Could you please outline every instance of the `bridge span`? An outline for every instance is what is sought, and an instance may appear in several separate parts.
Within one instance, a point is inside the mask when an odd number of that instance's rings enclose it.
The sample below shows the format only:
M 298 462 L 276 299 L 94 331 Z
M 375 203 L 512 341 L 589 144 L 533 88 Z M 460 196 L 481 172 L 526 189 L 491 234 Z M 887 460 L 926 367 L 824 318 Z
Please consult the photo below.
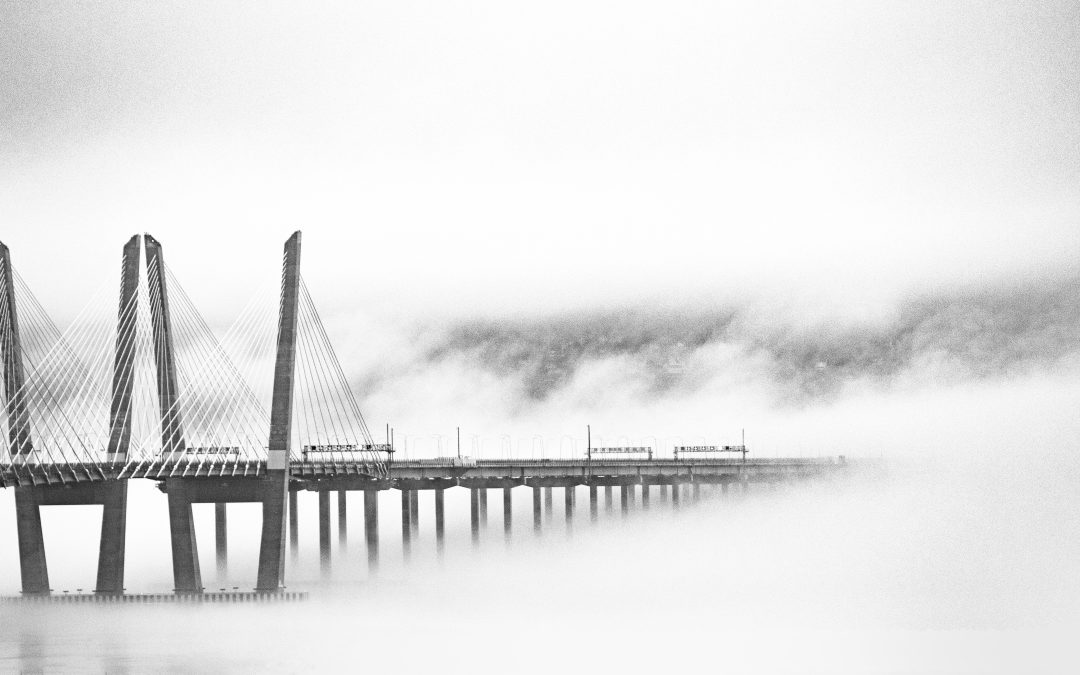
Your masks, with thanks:
M 8 248 L 0 243 L 0 350 L 3 360 L 0 417 L 0 489 L 14 490 L 22 591 L 25 596 L 48 596 L 51 592 L 39 507 L 55 505 L 102 505 L 103 509 L 95 594 L 124 595 L 128 482 L 139 479 L 156 481 L 167 499 L 175 594 L 204 594 L 192 508 L 195 503 L 215 503 L 215 542 L 219 566 L 227 561 L 227 503 L 252 502 L 263 506 L 256 593 L 280 593 L 284 590 L 286 549 L 298 547 L 297 493 L 318 492 L 321 555 L 328 562 L 330 494 L 337 491 L 340 535 L 344 537 L 347 492 L 362 492 L 369 564 L 378 561 L 378 492 L 400 490 L 403 543 L 406 553 L 418 527 L 418 492 L 434 490 L 436 538 L 442 547 L 445 489 L 459 487 L 470 490 L 470 514 L 474 541 L 486 519 L 489 490 L 502 490 L 505 527 L 509 533 L 513 488 L 531 489 L 534 526 L 540 528 L 544 512 L 550 515 L 553 489 L 561 488 L 568 520 L 574 512 L 578 487 L 588 490 L 590 513 L 596 514 L 600 487 L 608 505 L 616 487 L 624 510 L 637 498 L 647 507 L 653 493 L 674 505 L 698 495 L 704 485 L 720 489 L 811 478 L 837 473 L 847 466 L 842 458 L 822 459 L 664 459 L 524 459 L 387 461 L 389 447 L 374 442 L 300 273 L 300 232 L 285 242 L 278 300 L 238 318 L 234 352 L 269 377 L 264 396 L 229 354 L 227 339 L 214 335 L 164 262 L 162 244 L 149 235 L 134 235 L 123 248 L 119 305 L 105 303 L 113 317 L 104 323 L 58 331 L 12 265 Z M 272 331 L 259 325 L 266 316 L 275 321 Z M 263 337 L 273 337 L 263 353 L 258 348 Z M 301 449 L 320 448 L 314 457 Z

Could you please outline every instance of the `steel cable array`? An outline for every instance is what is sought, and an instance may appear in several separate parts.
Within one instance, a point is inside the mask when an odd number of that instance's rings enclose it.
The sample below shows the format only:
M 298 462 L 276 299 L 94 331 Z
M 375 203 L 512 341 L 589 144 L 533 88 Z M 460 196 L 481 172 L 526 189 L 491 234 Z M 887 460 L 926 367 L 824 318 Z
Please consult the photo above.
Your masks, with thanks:
M 0 279 L 0 289 L 10 281 L 15 291 L 24 376 L 22 387 L 0 409 L 0 464 L 28 470 L 48 466 L 63 479 L 81 480 L 102 477 L 101 468 L 113 459 L 123 464 L 119 476 L 217 475 L 258 472 L 266 462 L 279 302 L 274 302 L 274 287 L 267 285 L 258 292 L 219 340 L 174 274 L 156 256 L 148 267 L 140 267 L 135 292 L 117 302 L 106 284 L 95 293 L 63 333 L 59 330 L 22 278 Z M 292 458 L 336 470 L 361 470 L 381 476 L 386 471 L 380 452 L 387 447 L 375 444 L 305 282 L 301 279 L 296 330 L 292 438 Z M 6 294 L 0 294 L 0 352 L 6 356 L 13 349 Z M 129 439 L 127 455 L 109 458 L 110 439 Z M 10 434 L 13 425 L 29 431 L 29 441 L 13 449 Z M 164 287 L 168 289 L 168 317 L 161 301 Z

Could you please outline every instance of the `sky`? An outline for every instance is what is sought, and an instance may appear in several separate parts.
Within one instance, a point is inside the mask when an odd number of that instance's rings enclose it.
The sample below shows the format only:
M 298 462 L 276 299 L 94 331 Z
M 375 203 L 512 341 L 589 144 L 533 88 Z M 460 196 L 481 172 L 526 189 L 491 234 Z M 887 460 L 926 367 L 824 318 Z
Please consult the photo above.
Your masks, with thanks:
M 408 317 L 550 312 L 632 302 L 721 301 L 752 296 L 791 299 L 827 315 L 872 313 L 914 290 L 1075 274 L 1079 245 L 1080 11 L 1072 2 L 619 3 L 587 2 L 495 2 L 225 3 L 7 3 L 0 14 L 0 203 L 4 237 L 32 286 L 62 315 L 75 310 L 72 279 L 112 280 L 121 244 L 134 232 L 149 231 L 165 244 L 169 262 L 209 315 L 234 316 L 260 273 L 275 275 L 279 247 L 294 228 L 305 231 L 305 272 L 325 303 Z

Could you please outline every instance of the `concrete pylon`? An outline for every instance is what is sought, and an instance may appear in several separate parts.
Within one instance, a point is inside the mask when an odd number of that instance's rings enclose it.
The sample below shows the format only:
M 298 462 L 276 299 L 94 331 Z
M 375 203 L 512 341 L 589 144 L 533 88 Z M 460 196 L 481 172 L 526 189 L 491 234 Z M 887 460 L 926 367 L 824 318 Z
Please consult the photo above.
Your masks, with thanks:
M 14 285 L 14 278 L 9 249 L 0 242 L 0 280 L 4 315 L 0 320 L 5 334 L 0 336 L 0 348 L 5 348 L 3 356 L 4 380 L 9 432 L 9 451 L 12 456 L 31 453 L 33 449 L 24 388 L 25 382 Z M 32 487 L 15 487 L 15 497 L 22 593 L 44 595 L 50 592 L 39 504 Z
M 119 303 L 110 406 L 110 433 L 106 459 L 113 463 L 125 463 L 128 457 L 132 424 L 132 402 L 135 370 L 140 246 L 140 236 L 135 234 L 123 247 L 121 289 Z M 126 516 L 128 480 L 120 480 L 105 488 L 96 586 L 95 592 L 101 594 L 123 594 L 124 582 L 126 550 Z
M 161 426 L 162 453 L 181 457 L 185 451 L 181 413 L 178 405 L 179 389 L 176 370 L 171 317 L 166 281 L 166 274 L 161 244 L 149 234 L 145 234 L 146 266 L 148 281 L 148 292 L 151 315 Z
M 283 588 L 286 533 L 286 513 L 292 434 L 292 416 L 295 370 L 299 290 L 299 271 L 301 247 L 301 234 L 298 230 L 284 243 L 283 266 L 276 357 L 272 399 L 267 472 L 264 477 L 263 516 L 258 575 L 256 590 L 264 592 L 275 592 Z
M 180 409 L 178 405 L 179 391 L 175 362 L 172 326 L 162 246 L 153 236 L 144 233 L 145 259 L 155 359 L 156 380 L 161 427 L 162 458 L 183 457 L 186 450 Z M 166 480 L 175 593 L 199 593 L 203 590 L 192 507 L 183 479 L 170 478 Z
M 140 236 L 135 234 L 123 247 L 121 288 L 119 303 L 117 333 L 115 347 L 110 409 L 110 434 L 107 452 L 107 462 L 125 462 L 129 451 L 132 426 L 132 399 L 134 383 L 136 332 L 137 328 L 140 249 Z
M 1 337 L 3 342 L 0 348 L 7 347 L 3 355 L 5 398 L 9 423 L 9 451 L 13 455 L 30 453 L 32 449 L 28 411 L 26 401 L 26 394 L 23 390 L 25 379 L 14 284 L 14 275 L 8 247 L 0 242 L 0 283 L 2 287 L 4 316 L 0 321 L 7 331 Z

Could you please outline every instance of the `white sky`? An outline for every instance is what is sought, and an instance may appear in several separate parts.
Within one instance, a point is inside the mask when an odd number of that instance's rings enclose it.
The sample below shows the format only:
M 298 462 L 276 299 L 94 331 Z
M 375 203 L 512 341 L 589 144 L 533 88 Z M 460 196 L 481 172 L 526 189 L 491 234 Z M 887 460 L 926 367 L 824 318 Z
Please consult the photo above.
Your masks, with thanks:
M 1074 2 L 1008 3 L 726 2 L 414 2 L 293 3 L 40 3 L 0 7 L 0 236 L 45 305 L 61 316 L 79 307 L 86 282 L 116 284 L 120 247 L 131 233 L 148 230 L 165 243 L 167 261 L 208 315 L 235 315 L 254 287 L 240 272 L 276 278 L 281 244 L 293 228 L 305 230 L 305 275 L 322 302 L 419 316 L 587 308 L 612 302 L 707 300 L 762 293 L 858 309 L 934 283 L 968 283 L 1072 272 L 1080 247 L 1080 10 Z

